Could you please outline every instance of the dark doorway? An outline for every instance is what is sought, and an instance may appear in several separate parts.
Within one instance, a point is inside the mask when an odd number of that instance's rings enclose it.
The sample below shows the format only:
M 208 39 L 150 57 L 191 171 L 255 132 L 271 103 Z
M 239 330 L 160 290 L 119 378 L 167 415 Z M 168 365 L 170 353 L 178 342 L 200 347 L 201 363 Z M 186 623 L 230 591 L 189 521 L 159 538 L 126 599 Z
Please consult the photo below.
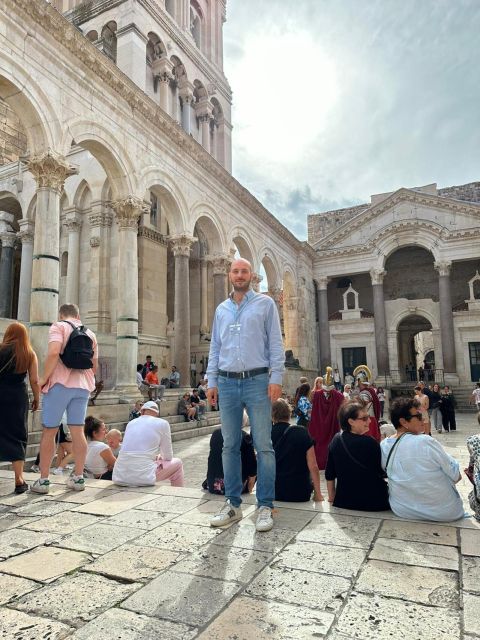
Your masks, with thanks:
M 471 380 L 475 382 L 480 381 L 480 342 L 469 342 L 469 353 L 471 373 Z
M 342 348 L 342 356 L 343 376 L 347 375 L 348 373 L 353 374 L 353 370 L 360 365 L 369 365 L 366 361 L 366 347 L 353 347 L 351 348 Z

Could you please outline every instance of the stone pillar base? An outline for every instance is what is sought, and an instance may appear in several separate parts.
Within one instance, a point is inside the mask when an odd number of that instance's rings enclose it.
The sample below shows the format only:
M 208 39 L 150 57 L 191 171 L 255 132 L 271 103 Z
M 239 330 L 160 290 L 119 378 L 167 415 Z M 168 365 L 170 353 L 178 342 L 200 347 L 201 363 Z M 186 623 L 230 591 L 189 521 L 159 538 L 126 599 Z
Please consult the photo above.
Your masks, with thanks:
M 450 386 L 448 387 L 453 387 L 458 386 L 460 382 L 458 374 L 454 373 L 444 373 L 444 384 Z
M 140 391 L 136 385 L 120 385 L 115 388 L 115 390 L 118 394 L 120 404 L 126 404 L 124 403 L 133 404 L 138 400 L 142 400 L 143 396 Z

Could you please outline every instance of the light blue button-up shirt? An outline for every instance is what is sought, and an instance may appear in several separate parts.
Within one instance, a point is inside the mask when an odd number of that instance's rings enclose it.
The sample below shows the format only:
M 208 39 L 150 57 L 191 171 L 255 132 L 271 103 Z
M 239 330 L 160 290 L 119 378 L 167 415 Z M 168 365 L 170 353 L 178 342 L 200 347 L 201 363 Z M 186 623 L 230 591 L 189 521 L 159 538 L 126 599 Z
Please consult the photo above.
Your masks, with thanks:
M 285 357 L 278 312 L 274 300 L 268 296 L 249 290 L 244 296 L 239 305 L 230 297 L 219 305 L 216 310 L 212 329 L 208 368 L 207 367 L 208 388 L 217 387 L 218 371 L 240 372 L 265 367 L 270 368 L 270 384 L 282 384 Z

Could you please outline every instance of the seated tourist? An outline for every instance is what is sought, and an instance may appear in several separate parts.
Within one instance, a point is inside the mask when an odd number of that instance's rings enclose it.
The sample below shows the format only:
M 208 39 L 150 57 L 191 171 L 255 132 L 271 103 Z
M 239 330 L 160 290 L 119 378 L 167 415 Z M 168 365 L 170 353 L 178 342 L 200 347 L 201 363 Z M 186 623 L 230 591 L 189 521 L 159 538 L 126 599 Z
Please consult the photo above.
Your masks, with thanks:
M 85 471 L 93 475 L 94 478 L 108 480 L 112 480 L 112 470 L 116 462 L 116 459 L 108 445 L 104 441 L 107 431 L 104 423 L 98 419 L 92 416 L 86 416 L 85 421 L 84 431 L 88 444 L 87 453 L 85 461 Z
M 203 488 L 214 494 L 225 495 L 223 466 L 222 462 L 223 436 L 219 427 L 211 434 L 207 471 L 207 479 L 202 483 Z M 242 493 L 247 493 L 251 492 L 255 484 L 257 472 L 257 464 L 256 457 L 251 436 L 243 430 L 241 432 L 241 453 L 242 475 Z
M 195 418 L 200 419 L 205 414 L 206 408 L 206 401 L 202 400 L 200 397 L 198 389 L 193 389 L 189 401 L 192 407 L 195 408 Z
M 466 475 L 473 484 L 473 488 L 468 497 L 470 506 L 474 513 L 474 517 L 480 522 L 480 435 L 474 434 L 467 439 L 467 446 L 470 456 L 469 467 L 465 471 Z M 480 425 L 480 412 L 477 416 Z
M 105 439 L 106 442 L 112 451 L 112 452 L 116 458 L 120 450 L 123 437 L 122 433 L 117 429 L 110 429 L 107 433 Z
M 141 408 L 143 404 L 143 401 L 139 400 L 135 402 L 134 406 L 130 412 L 129 417 L 129 421 L 141 416 Z
M 328 499 L 335 507 L 364 511 L 380 511 L 389 510 L 388 489 L 381 466 L 381 451 L 380 446 L 373 438 L 368 436 L 369 426 L 369 415 L 362 402 L 349 401 L 341 405 L 338 414 L 339 423 L 342 431 L 334 436 L 329 446 L 325 475 L 327 481 Z
M 122 445 L 113 472 L 113 483 L 123 486 L 153 486 L 156 481 L 169 480 L 172 486 L 184 486 L 184 476 L 182 460 L 173 457 L 170 425 L 166 420 L 159 418 L 159 409 L 157 403 L 153 401 L 148 401 L 142 406 L 141 416 L 128 423 L 125 431 Z
M 162 398 L 164 391 L 165 387 L 159 383 L 158 374 L 158 365 L 153 365 L 152 369 L 147 374 L 145 378 L 145 382 L 148 386 L 148 395 L 150 400 L 157 400 Z
M 137 364 L 136 379 L 137 386 L 139 390 L 143 393 L 143 391 L 146 391 L 148 387 L 145 383 L 143 376 L 143 372 L 144 366 L 141 364 Z
M 288 502 L 305 502 L 310 500 L 314 490 L 314 501 L 323 501 L 323 497 L 321 492 L 319 471 L 316 460 L 313 441 L 304 427 L 290 425 L 290 407 L 287 401 L 281 398 L 272 404 L 272 442 L 275 453 L 276 465 L 275 499 Z
M 393 402 L 390 410 L 391 420 L 397 431 L 395 437 L 385 439 L 381 444 L 382 454 L 382 465 L 388 477 L 391 510 L 400 518 L 447 522 L 457 520 L 465 516 L 462 500 L 455 487 L 461 476 L 458 462 L 444 450 L 440 443 L 433 438 L 424 434 L 425 427 L 419 401 L 414 398 L 399 397 Z
M 177 414 L 184 416 L 185 421 L 194 421 L 196 413 L 196 407 L 192 406 L 190 402 L 190 395 L 187 391 L 178 402 L 177 410 Z

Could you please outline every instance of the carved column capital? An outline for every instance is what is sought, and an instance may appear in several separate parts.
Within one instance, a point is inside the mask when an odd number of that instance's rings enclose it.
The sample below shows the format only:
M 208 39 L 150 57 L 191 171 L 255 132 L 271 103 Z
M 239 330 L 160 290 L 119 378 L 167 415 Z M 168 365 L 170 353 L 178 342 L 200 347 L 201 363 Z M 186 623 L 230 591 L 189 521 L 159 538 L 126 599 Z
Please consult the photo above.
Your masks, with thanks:
M 269 295 L 273 298 L 275 302 L 279 303 L 281 302 L 282 294 L 282 289 L 279 287 L 270 287 L 268 290 Z
M 378 285 L 383 283 L 383 280 L 387 273 L 385 270 L 377 268 L 374 268 L 370 269 L 370 274 L 372 285 Z
M 116 215 L 116 219 L 120 229 L 137 229 L 139 219 L 144 207 L 143 199 L 131 195 L 124 199 L 115 201 L 110 204 Z
M 206 260 L 212 264 L 213 271 L 213 275 L 226 275 L 230 267 L 231 261 L 230 257 L 222 254 L 213 254 L 215 255 L 206 256 Z
M 197 240 L 197 238 L 186 234 L 179 234 L 174 236 L 170 236 L 168 239 L 174 256 L 184 256 L 189 257 L 192 246 Z
M 34 177 L 38 188 L 50 188 L 60 193 L 63 188 L 65 180 L 70 176 L 78 173 L 78 168 L 70 165 L 64 157 L 49 149 L 45 154 L 30 157 L 27 161 L 27 167 Z
M 82 219 L 78 214 L 74 213 L 67 214 L 64 225 L 68 232 L 79 232 L 81 228 L 82 223 Z
M 443 260 L 445 261 L 439 261 L 434 263 L 434 267 L 438 272 L 440 276 L 446 276 L 450 275 L 451 265 L 452 267 L 452 262 L 447 260 Z
M 315 279 L 315 280 L 317 284 L 317 288 L 320 290 L 326 290 L 329 282 L 330 282 L 330 278 L 326 276 L 320 276 Z
M 252 278 L 251 282 L 252 286 L 253 289 L 258 292 L 260 287 L 260 283 L 263 281 L 263 277 L 259 274 L 254 272 L 253 274 L 252 272 Z
M 7 231 L 5 232 L 0 233 L 0 239 L 2 247 L 7 248 L 13 248 L 17 239 L 17 235 L 16 233 L 12 231 L 12 232 Z
M 35 226 L 33 221 L 25 219 L 21 219 L 23 220 L 19 220 L 19 224 L 20 230 L 17 235 L 17 239 L 18 238 L 22 244 L 33 244 L 34 240 L 34 232 Z

